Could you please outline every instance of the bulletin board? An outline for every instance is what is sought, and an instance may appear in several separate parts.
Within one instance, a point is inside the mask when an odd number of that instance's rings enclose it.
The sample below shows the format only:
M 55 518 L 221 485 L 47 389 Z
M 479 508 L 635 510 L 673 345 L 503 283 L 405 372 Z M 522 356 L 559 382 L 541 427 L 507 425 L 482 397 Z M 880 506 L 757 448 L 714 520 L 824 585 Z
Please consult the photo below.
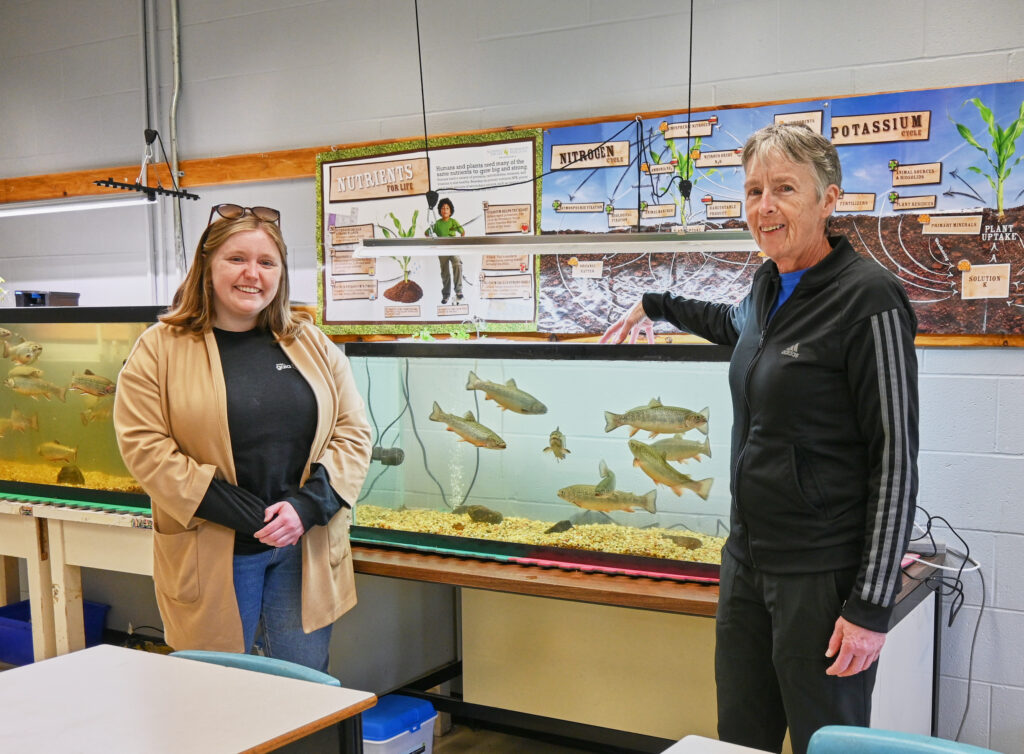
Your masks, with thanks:
M 800 122 L 828 137 L 838 149 L 843 171 L 843 190 L 829 232 L 846 235 L 858 253 L 891 271 L 903 283 L 917 315 L 920 335 L 1008 337 L 1007 343 L 1024 344 L 1024 293 L 1024 242 L 1019 234 L 1024 217 L 1024 167 L 1016 145 L 1024 130 L 1024 81 L 984 85 L 765 104 L 612 119 L 448 139 L 437 146 L 455 149 L 432 185 L 448 185 L 467 235 L 488 233 L 483 205 L 521 207 L 532 201 L 531 224 L 494 226 L 502 233 L 541 234 L 619 233 L 745 229 L 741 149 L 749 134 L 776 121 Z M 489 299 L 467 295 L 463 315 L 509 329 L 569 337 L 599 334 L 647 291 L 666 291 L 718 302 L 739 302 L 764 258 L 750 250 L 694 250 L 639 254 L 613 248 L 601 255 L 549 254 L 507 261 L 510 270 L 492 270 L 464 263 L 465 283 L 481 283 L 487 274 L 535 276 L 535 319 L 528 318 L 527 306 L 491 308 Z M 346 232 L 405 232 L 417 206 L 426 209 L 419 185 L 399 198 L 346 201 L 330 194 L 329 168 L 357 160 L 372 164 L 420 155 L 423 141 L 327 153 L 317 160 L 321 226 L 329 230 L 319 249 L 327 260 L 340 258 L 331 236 L 339 227 L 364 227 Z M 321 319 L 334 332 L 408 332 L 424 326 L 443 333 L 453 317 L 438 309 L 440 279 L 436 259 L 419 258 L 416 273 L 426 280 L 425 305 L 402 327 L 384 315 L 387 304 L 363 305 L 364 319 L 350 317 L 353 306 L 324 304 L 349 268 L 325 264 L 321 284 Z M 510 152 L 519 157 L 532 149 L 534 162 L 506 172 Z M 382 282 L 397 279 L 399 270 L 386 263 L 372 273 Z M 455 175 L 459 165 L 479 172 Z M 474 175 L 485 176 L 486 183 L 474 183 Z
M 363 238 L 424 238 L 440 218 L 440 205 L 446 201 L 455 207 L 452 216 L 466 236 L 532 236 L 537 230 L 541 133 L 536 130 L 513 130 L 500 132 L 430 139 L 426 150 L 422 139 L 377 146 L 335 150 L 317 156 L 318 232 L 318 323 L 329 333 L 421 334 L 435 332 L 523 332 L 536 330 L 539 287 L 537 258 L 531 255 L 466 255 L 459 257 L 392 256 L 365 258 L 355 256 L 356 243 Z M 424 198 L 429 188 L 439 194 L 439 204 L 431 210 Z

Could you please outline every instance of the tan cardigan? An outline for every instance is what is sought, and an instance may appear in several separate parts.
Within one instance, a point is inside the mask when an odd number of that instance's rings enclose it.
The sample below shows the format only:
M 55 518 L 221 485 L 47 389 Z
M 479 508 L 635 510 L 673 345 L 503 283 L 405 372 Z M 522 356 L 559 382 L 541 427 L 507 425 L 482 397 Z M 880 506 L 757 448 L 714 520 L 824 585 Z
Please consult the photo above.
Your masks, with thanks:
M 244 652 L 241 623 L 232 580 L 233 530 L 193 516 L 213 477 L 236 483 L 228 425 L 225 383 L 213 332 L 199 338 L 163 323 L 152 326 L 140 337 L 120 374 L 115 398 L 114 419 L 120 451 L 128 469 L 151 498 L 154 524 L 154 580 L 167 643 L 175 649 L 200 649 Z M 317 431 L 302 481 L 308 476 L 310 464 L 317 461 L 327 469 L 332 487 L 347 503 L 355 502 L 369 468 L 371 436 L 362 398 L 356 390 L 348 361 L 334 343 L 308 322 L 293 343 L 281 346 L 315 393 L 318 408 Z M 307 633 L 333 622 L 356 603 L 353 568 L 348 536 L 351 511 L 345 505 L 325 526 L 315 526 L 302 536 L 302 626 Z

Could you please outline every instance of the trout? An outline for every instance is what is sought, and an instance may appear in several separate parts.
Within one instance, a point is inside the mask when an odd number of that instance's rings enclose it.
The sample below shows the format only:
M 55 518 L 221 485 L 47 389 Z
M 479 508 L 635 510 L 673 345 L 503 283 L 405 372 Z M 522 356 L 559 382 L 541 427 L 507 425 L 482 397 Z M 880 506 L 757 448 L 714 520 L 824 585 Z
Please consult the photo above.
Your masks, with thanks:
M 477 447 L 488 449 L 504 449 L 506 445 L 505 441 L 492 430 L 476 421 L 472 411 L 468 411 L 463 418 L 444 412 L 435 400 L 429 419 L 446 424 L 447 429 L 457 434 L 465 441 Z
M 681 496 L 684 489 L 689 489 L 703 499 L 707 500 L 714 478 L 708 478 L 697 481 L 670 466 L 663 455 L 654 448 L 639 441 L 630 439 L 628 443 L 629 448 L 634 457 L 634 466 L 638 467 L 657 484 L 662 484 L 670 488 L 677 496 Z
M 484 392 L 486 399 L 493 400 L 505 410 L 511 410 L 517 413 L 534 415 L 547 413 L 547 407 L 533 396 L 521 390 L 517 387 L 514 379 L 509 379 L 504 385 L 479 379 L 472 370 L 470 371 L 466 387 L 467 390 L 479 390 Z
M 606 426 L 604 431 L 609 432 L 620 426 L 627 425 L 632 427 L 630 438 L 642 429 L 649 432 L 651 438 L 661 433 L 683 433 L 695 429 L 706 435 L 710 408 L 706 407 L 698 413 L 682 407 L 664 406 L 658 398 L 654 398 L 645 406 L 636 407 L 622 414 L 605 411 Z

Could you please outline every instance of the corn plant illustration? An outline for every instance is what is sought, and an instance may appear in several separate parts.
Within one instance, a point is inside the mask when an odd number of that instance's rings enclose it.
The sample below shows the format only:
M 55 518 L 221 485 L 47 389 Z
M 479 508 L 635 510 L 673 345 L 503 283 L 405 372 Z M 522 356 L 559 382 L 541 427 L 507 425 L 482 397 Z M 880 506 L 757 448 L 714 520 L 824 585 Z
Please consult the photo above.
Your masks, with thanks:
M 385 291 L 383 295 L 388 299 L 405 303 L 417 302 L 423 295 L 422 288 L 414 281 L 410 280 L 412 257 L 408 256 L 396 257 L 390 257 L 398 263 L 402 271 L 402 280 Z M 415 236 L 419 210 L 415 210 L 413 214 L 408 228 L 403 228 L 401 221 L 392 212 L 388 214 L 394 226 L 393 230 L 382 225 L 378 225 L 386 238 L 410 238 Z
M 716 168 L 711 168 L 694 178 L 696 156 L 699 155 L 703 137 L 695 137 L 689 150 L 679 151 L 676 146 L 674 138 L 665 137 L 664 141 L 671 155 L 668 159 L 675 168 L 675 175 L 682 180 L 695 183 L 702 177 L 709 177 L 719 172 Z M 677 203 L 680 209 L 680 218 L 684 223 L 687 218 L 686 206 L 690 204 L 689 198 L 680 194 Z M 652 148 L 649 151 L 652 164 L 662 164 L 662 156 Z M 662 133 L 667 130 L 667 123 L 662 123 L 661 128 Z
M 1019 156 L 1011 165 L 1010 161 L 1015 152 L 1015 142 L 1024 130 L 1024 102 L 1021 103 L 1018 117 L 1004 129 L 996 123 L 991 109 L 985 105 L 976 97 L 963 102 L 964 106 L 969 102 L 975 106 L 986 125 L 992 142 L 991 149 L 984 148 L 977 138 L 967 126 L 953 121 L 961 137 L 983 154 L 992 169 L 991 173 L 975 166 L 969 166 L 969 170 L 985 178 L 995 193 L 998 218 L 1004 219 L 1004 185 L 1013 168 L 1024 159 L 1024 155 Z

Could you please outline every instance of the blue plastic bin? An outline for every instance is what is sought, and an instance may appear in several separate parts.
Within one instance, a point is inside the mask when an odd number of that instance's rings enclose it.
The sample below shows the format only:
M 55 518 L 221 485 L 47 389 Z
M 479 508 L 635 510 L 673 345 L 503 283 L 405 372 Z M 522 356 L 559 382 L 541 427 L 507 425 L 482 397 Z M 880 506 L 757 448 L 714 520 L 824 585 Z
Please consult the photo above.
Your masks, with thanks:
M 34 662 L 29 601 L 26 600 L 0 607 L 0 661 L 12 665 L 24 665 Z M 107 614 L 111 606 L 105 604 L 85 601 L 83 605 L 85 637 L 87 647 L 100 643 L 105 626 Z
M 393 694 L 378 698 L 377 705 L 362 713 L 364 751 L 368 754 L 430 754 L 432 748 L 433 722 L 437 716 L 432 704 L 426 700 Z

